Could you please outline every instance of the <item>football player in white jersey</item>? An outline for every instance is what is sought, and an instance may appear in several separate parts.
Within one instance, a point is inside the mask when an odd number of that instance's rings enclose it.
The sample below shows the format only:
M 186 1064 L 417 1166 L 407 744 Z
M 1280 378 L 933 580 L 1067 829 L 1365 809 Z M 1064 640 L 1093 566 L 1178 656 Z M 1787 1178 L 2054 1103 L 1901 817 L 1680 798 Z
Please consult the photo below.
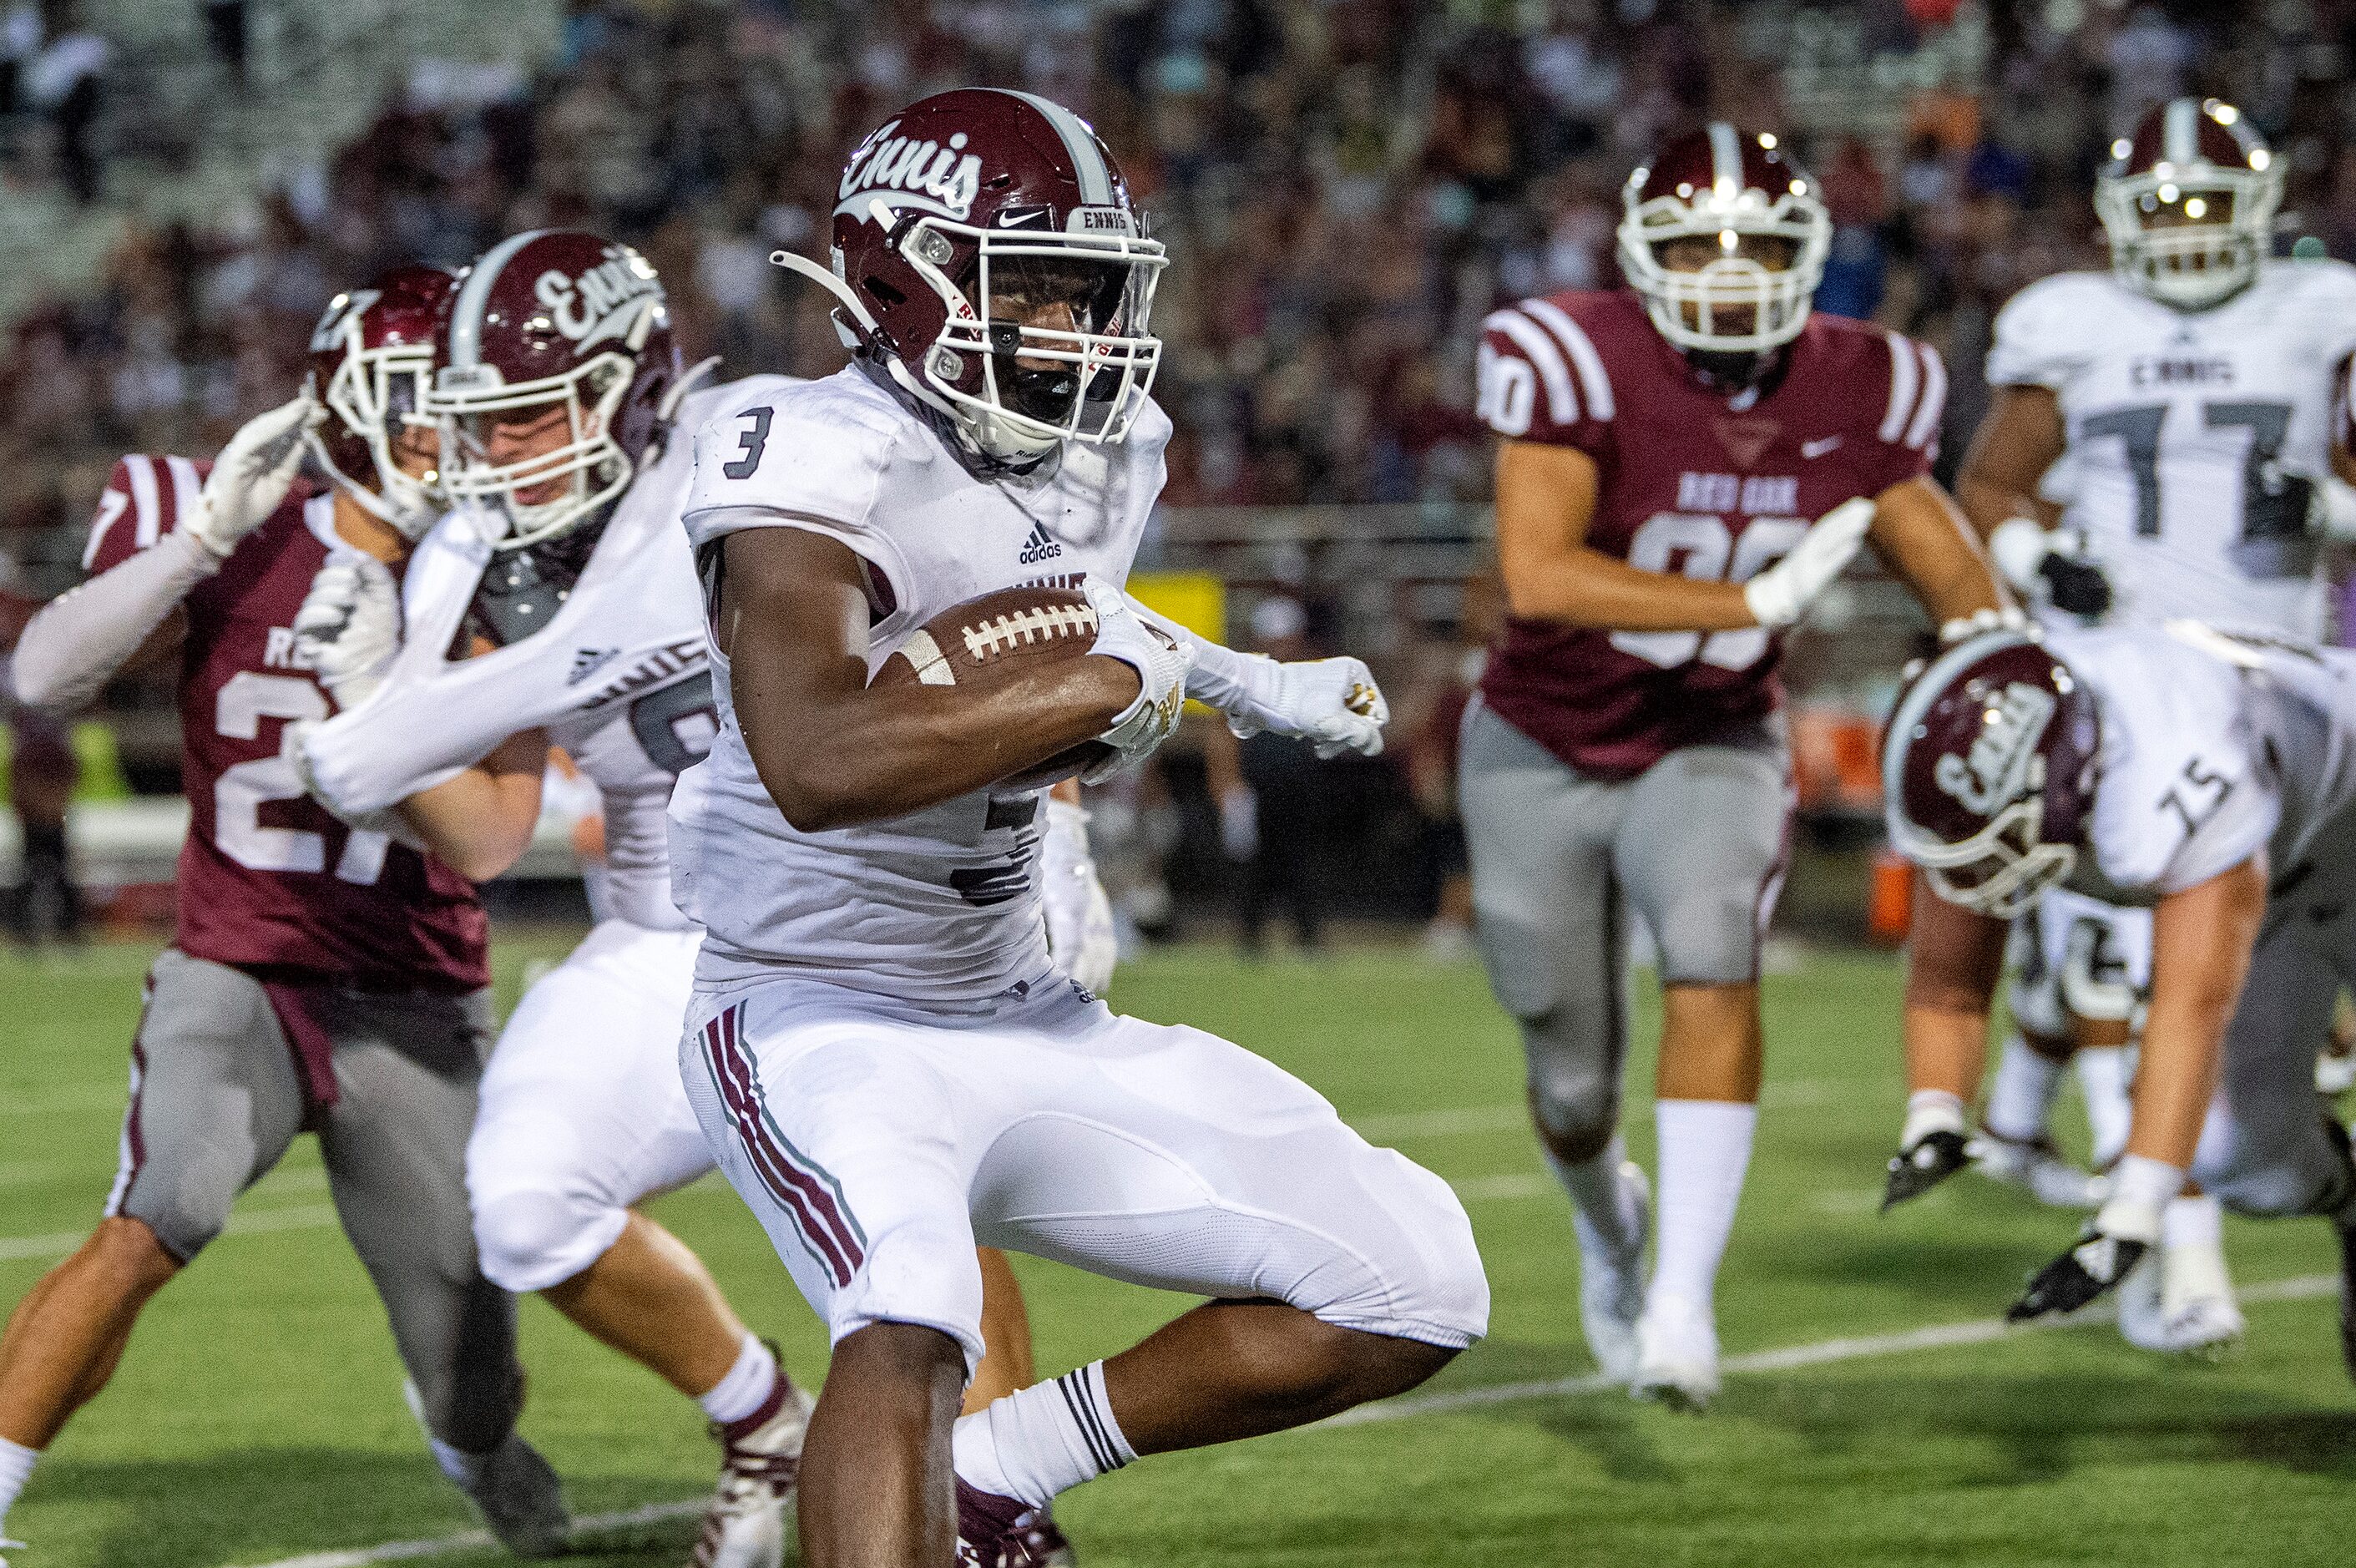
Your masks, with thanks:
M 1007 780 L 1095 739 L 1097 768 L 1150 753 L 1189 695 L 1326 751 L 1378 749 L 1384 707 L 1356 660 L 1281 665 L 1195 641 L 1119 591 L 1162 484 L 1169 420 L 1146 394 L 1160 349 L 1146 318 L 1161 262 L 1100 140 L 1068 110 L 1026 94 L 960 89 L 897 113 L 856 150 L 839 187 L 833 273 L 784 257 L 833 291 L 854 362 L 830 379 L 734 398 L 700 432 L 687 523 L 705 579 L 721 732 L 672 800 L 674 880 L 682 908 L 705 928 L 680 1064 L 713 1150 L 834 1338 L 802 1470 L 801 1543 L 812 1565 L 1031 1564 L 1024 1522 L 1059 1492 L 1137 1457 L 1290 1427 L 1419 1384 L 1486 1329 L 1488 1290 L 1463 1208 L 1442 1180 L 1360 1139 L 1312 1090 L 1226 1040 L 1118 1015 L 1050 967 L 1029 867 L 1039 791 Z M 953 1420 L 980 1343 L 977 1240 L 1213 1300 L 1130 1348 Z M 1087 593 L 1056 617 L 1084 651 L 937 682 L 871 681 L 916 629 L 974 597 L 1050 579 Z
M 793 384 L 773 375 L 701 391 L 680 370 L 659 279 L 635 251 L 576 231 L 514 236 L 476 263 L 454 303 L 428 411 L 450 424 L 445 481 L 464 504 L 426 536 L 402 585 L 348 557 L 322 570 L 296 632 L 343 711 L 289 740 L 288 756 L 330 809 L 369 821 L 398 802 L 398 822 L 477 880 L 500 874 L 527 849 L 541 810 L 549 746 L 561 746 L 599 797 L 605 851 L 589 873 L 596 928 L 565 961 L 528 991 L 495 1050 L 466 1167 L 486 1272 L 511 1291 L 540 1290 L 584 1327 L 697 1399 L 724 1445 L 723 1475 L 695 1552 L 704 1568 L 777 1563 L 807 1406 L 765 1345 L 744 1331 L 694 1255 L 631 1205 L 706 1174 L 713 1165 L 679 1079 L 676 1048 L 699 933 L 671 902 L 664 813 L 677 774 L 703 753 L 714 728 L 699 588 L 678 521 L 692 451 L 669 435 L 725 402 Z M 1101 982 L 1110 959 L 1089 918 L 1097 888 L 1076 806 L 1062 802 L 1049 844 L 1063 948 Z M 996 1383 L 1008 1390 L 1029 1380 L 1021 1298 L 1001 1260 L 990 1260 Z
M 1922 867 L 1936 897 L 1916 920 L 1904 1015 L 1907 1053 L 1917 1079 L 1961 1095 L 1977 1074 L 2008 918 L 2063 886 L 2149 909 L 2153 931 L 2150 993 L 2128 1142 L 2107 1197 L 2074 1246 L 2036 1275 L 2010 1314 L 2016 1320 L 2077 1308 L 2122 1281 L 2163 1238 L 2162 1211 L 2190 1176 L 2238 1211 L 2259 1216 L 2313 1214 L 2331 1219 L 2342 1255 L 2341 1346 L 2356 1376 L 2356 1178 L 2346 1133 L 2314 1095 L 2314 1068 L 2340 988 L 2356 973 L 2356 654 L 2262 633 L 2228 634 L 2181 619 L 2165 628 L 1990 634 L 1945 652 L 1901 693 L 1884 740 L 1885 794 L 1891 843 Z
M 1958 477 L 1956 497 L 2047 623 L 2154 626 L 2179 615 L 2313 639 L 2321 629 L 2324 586 L 2309 510 L 2317 486 L 2348 458 L 2334 441 L 2334 394 L 2356 339 L 2356 269 L 2330 261 L 2273 262 L 2267 252 L 2284 171 L 2246 120 L 2228 103 L 2183 98 L 2160 107 L 2116 145 L 2095 195 L 2115 257 L 2111 274 L 2064 274 L 2030 285 L 1999 313 L 1987 371 L 1996 397 Z M 2128 1135 L 2128 1049 L 2150 961 L 2150 915 L 2063 889 L 2043 900 L 2016 933 L 2011 1036 L 1993 1076 L 1975 1150 L 1982 1171 L 2022 1183 L 2050 1203 L 2094 1207 L 2104 1188 L 2062 1161 L 2048 1135 L 2049 1112 L 2064 1066 L 2076 1049 L 2101 1168 L 2116 1158 Z M 2147 1348 L 2207 1352 L 2230 1345 L 2244 1329 L 2225 1269 L 2215 1200 L 2186 1195 L 2169 1209 L 2165 1250 L 2122 1295 L 2122 1332 Z M 1963 1156 L 1962 1109 L 1923 1090 L 1905 1134 L 1900 1182 L 1922 1185 Z

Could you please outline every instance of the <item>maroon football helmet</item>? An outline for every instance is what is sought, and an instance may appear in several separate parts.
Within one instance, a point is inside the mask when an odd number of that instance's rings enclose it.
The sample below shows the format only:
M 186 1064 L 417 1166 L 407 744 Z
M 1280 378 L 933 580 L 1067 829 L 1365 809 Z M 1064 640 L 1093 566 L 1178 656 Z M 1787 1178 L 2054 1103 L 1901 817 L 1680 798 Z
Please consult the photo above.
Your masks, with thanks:
M 1721 121 L 1672 142 L 1655 160 L 1633 172 L 1623 190 L 1623 219 L 1618 231 L 1620 261 L 1628 283 L 1644 299 L 1655 328 L 1681 349 L 1730 353 L 1761 353 L 1791 341 L 1804 328 L 1829 254 L 1831 218 L 1811 181 L 1772 134 L 1742 133 Z M 1714 242 L 1720 252 L 1698 267 L 1669 265 L 1665 251 L 1676 241 Z
M 480 499 L 505 517 L 500 549 L 521 549 L 569 532 L 626 489 L 646 451 L 669 421 L 685 384 L 659 277 L 637 251 L 581 231 L 540 231 L 513 235 L 470 266 L 452 299 L 443 360 L 427 401 L 428 412 L 445 422 L 444 485 L 452 498 Z
M 436 472 L 414 478 L 400 470 L 393 446 L 401 434 L 430 431 L 434 424 L 423 403 L 432 378 L 443 316 L 456 287 L 456 274 L 444 269 L 413 265 L 396 268 L 359 289 L 339 295 L 328 304 L 312 336 L 305 388 L 331 415 L 309 435 L 314 456 L 339 488 L 373 514 L 414 540 L 437 518 L 446 500 Z
M 2092 811 L 2099 737 L 2095 702 L 2083 685 L 2033 634 L 2009 629 L 1984 633 L 1944 651 L 1901 693 L 1882 741 L 1886 821 L 1892 846 L 1920 866 L 1939 896 L 1983 914 L 2009 919 L 2074 869 Z
M 905 391 L 944 415 L 969 448 L 991 461 L 1034 462 L 1066 440 L 1110 444 L 1123 440 L 1153 381 L 1162 346 L 1146 327 L 1164 250 L 1148 236 L 1119 168 L 1094 130 L 1067 109 L 1029 93 L 962 88 L 927 97 L 888 120 L 863 141 L 844 167 L 832 224 L 832 274 L 783 251 L 771 260 L 825 284 L 843 306 L 836 318 L 847 345 L 873 356 Z
M 2214 99 L 2179 98 L 2147 113 L 2132 136 L 2113 143 L 2111 162 L 2096 180 L 2095 205 L 2111 243 L 2115 273 L 2127 285 L 2166 304 L 2186 310 L 2210 309 L 2250 284 L 2270 247 L 2273 221 L 2284 191 L 2284 170 L 2246 117 L 2232 105 Z

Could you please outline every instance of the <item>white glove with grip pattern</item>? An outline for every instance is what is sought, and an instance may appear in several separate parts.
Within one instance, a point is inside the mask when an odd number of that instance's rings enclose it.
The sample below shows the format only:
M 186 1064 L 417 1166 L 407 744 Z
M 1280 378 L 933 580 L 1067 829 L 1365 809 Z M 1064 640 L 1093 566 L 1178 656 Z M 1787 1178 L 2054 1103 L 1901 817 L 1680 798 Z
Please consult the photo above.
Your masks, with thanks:
M 1816 521 L 1783 557 L 1753 576 L 1743 585 L 1744 601 L 1759 625 L 1774 630 L 1788 628 L 1803 618 L 1810 603 L 1843 571 L 1860 548 L 1878 509 L 1872 499 L 1858 498 L 1842 503 Z
M 1138 618 L 1120 590 L 1092 578 L 1085 584 L 1085 594 L 1098 616 L 1098 635 L 1089 653 L 1116 659 L 1136 670 L 1141 682 L 1139 696 L 1097 737 L 1114 749 L 1116 757 L 1084 776 L 1083 782 L 1096 783 L 1148 758 L 1175 727 L 1184 704 L 1186 678 L 1193 660 L 1193 648 Z
M 1109 983 L 1118 961 L 1119 941 L 1111 904 L 1093 862 L 1087 829 L 1089 815 L 1080 805 L 1052 798 L 1045 802 L 1046 823 L 1040 852 L 1042 888 L 1049 949 L 1054 961 L 1087 992 L 1101 994 Z
M 202 488 L 197 517 L 184 521 L 180 531 L 188 534 L 218 559 L 226 559 L 240 541 L 270 517 L 284 500 L 305 458 L 306 432 L 323 419 L 325 412 L 306 391 L 294 399 L 247 421 L 217 456 Z
M 297 662 L 314 671 L 343 712 L 357 707 L 374 693 L 400 644 L 402 619 L 399 588 L 386 565 L 373 557 L 349 551 L 337 551 L 318 572 L 293 623 Z
M 1371 757 L 1383 750 L 1382 731 L 1389 717 L 1387 703 L 1366 664 L 1353 656 L 1281 663 L 1255 656 L 1244 679 L 1242 701 L 1227 711 L 1229 728 L 1240 738 L 1264 731 L 1308 742 L 1318 757 L 1327 760 L 1346 752 Z

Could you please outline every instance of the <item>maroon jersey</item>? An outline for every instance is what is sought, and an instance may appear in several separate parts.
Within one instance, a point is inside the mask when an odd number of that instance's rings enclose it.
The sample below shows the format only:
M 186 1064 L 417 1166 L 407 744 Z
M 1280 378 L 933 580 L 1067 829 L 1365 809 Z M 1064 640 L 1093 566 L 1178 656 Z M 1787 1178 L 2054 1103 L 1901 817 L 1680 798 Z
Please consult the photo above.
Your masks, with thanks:
M 192 815 L 177 867 L 177 947 L 190 954 L 291 982 L 348 983 L 375 989 L 472 990 L 487 983 L 487 920 L 470 884 L 437 863 L 376 832 L 351 830 L 306 796 L 278 753 L 285 721 L 326 717 L 333 710 L 323 688 L 294 662 L 292 624 L 333 539 L 331 498 L 299 482 L 284 504 L 184 600 L 187 626 L 177 682 L 183 740 L 183 781 Z M 208 465 L 178 457 L 129 456 L 117 465 L 95 518 L 82 564 L 92 575 L 113 567 L 171 531 L 196 502 Z
M 1503 437 L 1579 447 L 1597 462 L 1601 489 L 1585 543 L 1642 570 L 1741 583 L 1787 553 L 1813 520 L 1849 499 L 1871 496 L 1929 469 L 1944 399 L 1945 371 L 1932 349 L 1871 325 L 1815 315 L 1787 349 L 1783 373 L 1760 394 L 1730 395 L 1706 386 L 1651 325 L 1635 294 L 1564 292 L 1492 314 L 1480 349 L 1482 416 Z M 1483 703 L 1582 773 L 1612 779 L 1635 776 L 1673 750 L 1765 717 L 1780 703 L 1780 641 L 1762 628 L 1711 633 L 1605 631 L 1515 618 L 1488 664 L 1480 688 Z

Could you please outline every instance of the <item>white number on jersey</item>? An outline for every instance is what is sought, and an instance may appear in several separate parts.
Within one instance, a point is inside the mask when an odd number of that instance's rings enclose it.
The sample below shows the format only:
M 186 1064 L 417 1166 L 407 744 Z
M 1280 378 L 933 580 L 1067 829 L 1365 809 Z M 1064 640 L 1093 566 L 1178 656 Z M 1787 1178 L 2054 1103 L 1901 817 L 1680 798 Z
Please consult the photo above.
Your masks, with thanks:
M 1649 518 L 1632 537 L 1627 555 L 1629 564 L 1640 570 L 1707 581 L 1744 582 L 1790 551 L 1805 532 L 1808 523 L 1797 518 L 1754 517 L 1737 538 L 1720 515 L 1665 511 Z M 1699 658 L 1702 662 L 1730 671 L 1749 670 L 1769 652 L 1769 634 L 1763 627 L 1716 632 L 1613 632 L 1610 641 L 1617 649 L 1663 667 L 1678 667 Z
M 317 873 L 326 869 L 325 836 L 309 831 L 265 826 L 260 822 L 260 807 L 271 801 L 301 800 L 305 795 L 291 767 L 277 755 L 240 763 L 222 771 L 215 785 L 215 845 L 249 870 Z M 326 697 L 312 682 L 302 678 L 241 671 L 222 685 L 217 698 L 216 732 L 226 738 L 257 739 L 263 719 L 321 721 L 329 715 Z M 349 833 L 335 872 L 338 879 L 359 886 L 372 886 L 380 875 L 391 840 L 380 832 L 355 830 Z

